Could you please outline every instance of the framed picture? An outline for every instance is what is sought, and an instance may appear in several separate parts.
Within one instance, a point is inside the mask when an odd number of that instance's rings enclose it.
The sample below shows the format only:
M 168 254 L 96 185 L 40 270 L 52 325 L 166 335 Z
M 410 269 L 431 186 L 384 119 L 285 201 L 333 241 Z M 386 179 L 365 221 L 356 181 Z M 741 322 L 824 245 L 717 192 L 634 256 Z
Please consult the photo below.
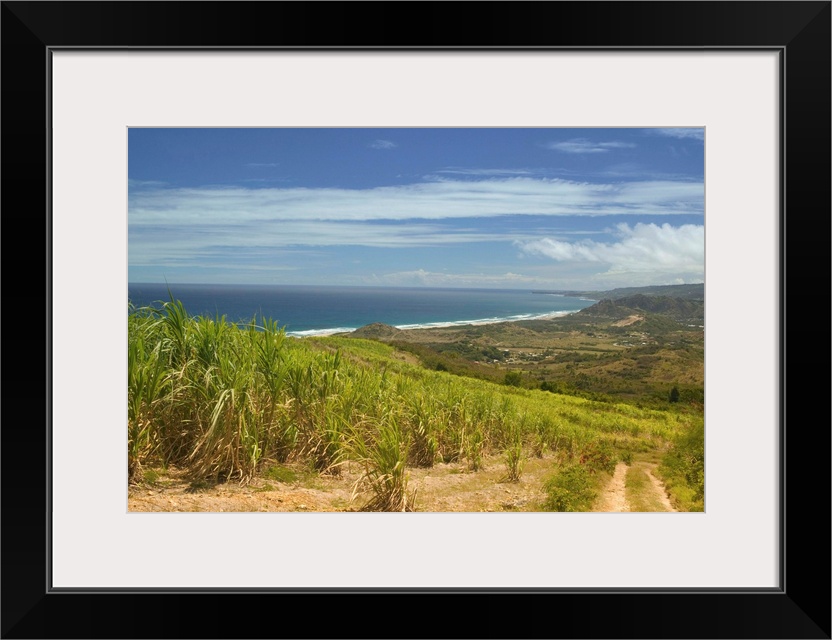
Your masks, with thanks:
M 46 350 L 32 354 L 36 340 L 6 340 L 6 423 L 3 432 L 3 637 L 198 637 L 434 635 L 439 620 L 455 620 L 441 635 L 616 637 L 830 637 L 828 406 L 818 409 L 829 385 L 800 357 L 811 334 L 811 353 L 828 353 L 826 334 L 793 303 L 787 318 L 786 292 L 823 275 L 822 291 L 828 291 L 830 184 L 830 3 L 510 3 L 393 5 L 272 3 L 3 3 L 4 194 L 7 247 L 6 309 L 24 308 Z M 317 514 L 128 513 L 124 479 L 124 303 L 127 291 L 127 131 L 132 127 L 699 127 L 705 130 L 706 374 L 706 511 L 686 514 Z M 369 26 L 381 11 L 399 20 L 403 8 L 418 35 L 395 42 Z M 408 612 L 402 628 L 356 625 L 368 606 Z M 328 609 L 320 621 L 268 615 L 305 600 Z M 459 615 L 461 595 L 485 616 Z M 157 612 L 174 613 L 181 627 L 164 627 Z M 29 330 L 7 315 L 7 336 Z M 803 506 L 805 494 L 824 509 L 821 516 Z M 789 335 L 800 354 L 786 357 Z
M 128 512 L 390 512 L 445 513 L 638 512 L 704 511 L 705 128 L 417 127 L 132 128 L 128 133 Z M 229 383 L 248 403 L 226 405 Z M 167 331 L 173 327 L 185 342 L 203 345 L 191 352 Z M 641 371 L 667 370 L 665 381 Z

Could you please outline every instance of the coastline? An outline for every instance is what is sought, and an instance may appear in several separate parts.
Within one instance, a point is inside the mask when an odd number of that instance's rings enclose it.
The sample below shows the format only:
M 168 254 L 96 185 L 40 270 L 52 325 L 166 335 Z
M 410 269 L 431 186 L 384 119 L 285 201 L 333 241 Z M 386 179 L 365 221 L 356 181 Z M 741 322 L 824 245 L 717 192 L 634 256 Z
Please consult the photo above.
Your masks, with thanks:
M 170 295 L 182 302 L 189 315 L 197 317 L 223 318 L 241 326 L 260 321 L 260 317 L 271 318 L 286 331 L 286 335 L 299 338 L 349 333 L 373 323 L 383 323 L 401 330 L 442 328 L 555 318 L 572 313 L 591 305 L 595 301 L 564 296 L 533 295 L 527 290 L 447 289 L 443 288 L 274 286 L 174 285 L 170 293 L 159 285 L 147 284 L 131 284 L 127 293 L 134 306 L 161 306 Z
M 375 324 L 382 324 L 400 331 L 414 331 L 436 329 L 463 328 L 469 326 L 477 326 L 538 320 L 545 320 L 558 318 L 577 313 L 579 310 L 566 310 L 550 312 L 542 314 L 523 314 L 501 318 L 491 318 L 456 321 L 441 321 L 417 324 L 389 325 L 385 323 L 369 323 L 360 327 L 297 331 L 287 331 L 286 336 L 298 338 L 330 336 L 334 335 L 341 336 L 347 336 L 365 327 Z

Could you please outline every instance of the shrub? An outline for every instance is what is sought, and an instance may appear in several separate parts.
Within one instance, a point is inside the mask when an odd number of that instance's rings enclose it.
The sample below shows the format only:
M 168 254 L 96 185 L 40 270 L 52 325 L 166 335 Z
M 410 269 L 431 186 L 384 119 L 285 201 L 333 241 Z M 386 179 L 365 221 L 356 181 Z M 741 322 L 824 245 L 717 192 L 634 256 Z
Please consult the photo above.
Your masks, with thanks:
M 523 433 L 521 424 L 513 424 L 509 426 L 507 436 L 508 443 L 505 452 L 505 461 L 507 473 L 503 481 L 510 482 L 518 482 L 521 476 L 524 464 L 523 447 Z
M 269 479 L 284 483 L 292 483 L 297 481 L 298 479 L 297 473 L 291 468 L 283 466 L 274 465 L 265 470 L 264 477 Z
M 504 379 L 504 384 L 508 386 L 520 387 L 522 383 L 522 373 L 519 371 L 510 371 L 505 374 Z
M 483 459 L 484 437 L 482 431 L 478 428 L 471 433 L 466 439 L 466 456 L 468 464 L 468 469 L 475 472 L 483 469 Z
M 660 471 L 666 480 L 667 487 L 685 504 L 681 505 L 689 510 L 701 511 L 704 507 L 704 422 L 699 422 L 680 435 L 675 441 L 670 451 L 665 455 L 660 466 Z M 683 490 L 679 491 L 679 484 Z
M 505 453 L 505 461 L 507 470 L 507 474 L 505 480 L 509 482 L 518 482 L 521 476 L 523 468 L 523 463 L 522 442 L 518 440 L 509 445 Z
M 408 477 L 406 473 L 406 463 L 409 445 L 406 434 L 401 430 L 394 417 L 388 416 L 378 424 L 376 432 L 369 440 L 365 440 L 365 435 L 361 434 L 353 440 L 355 456 L 363 467 L 363 476 L 354 487 L 353 497 L 362 484 L 370 489 L 372 497 L 362 508 L 363 511 L 413 511 L 415 497 L 407 491 Z
M 556 450 L 559 438 L 559 430 L 558 426 L 550 416 L 542 416 L 537 419 L 534 426 L 535 430 L 533 436 L 533 452 L 536 457 L 541 458 L 547 449 Z
M 613 473 L 615 469 L 617 458 L 610 444 L 603 441 L 592 442 L 584 446 L 580 454 L 579 462 L 587 467 L 590 473 L 595 473 L 601 471 L 609 473 Z
M 547 480 L 544 486 L 546 497 L 544 504 L 544 508 L 549 511 L 568 512 L 585 511 L 589 510 L 597 495 L 595 490 L 591 471 L 586 465 L 578 463 L 571 463 L 561 468 L 557 473 Z
M 411 426 L 411 432 L 412 442 L 408 456 L 408 462 L 414 466 L 427 468 L 433 466 L 437 455 L 438 447 L 438 442 L 428 423 L 419 421 L 417 424 Z

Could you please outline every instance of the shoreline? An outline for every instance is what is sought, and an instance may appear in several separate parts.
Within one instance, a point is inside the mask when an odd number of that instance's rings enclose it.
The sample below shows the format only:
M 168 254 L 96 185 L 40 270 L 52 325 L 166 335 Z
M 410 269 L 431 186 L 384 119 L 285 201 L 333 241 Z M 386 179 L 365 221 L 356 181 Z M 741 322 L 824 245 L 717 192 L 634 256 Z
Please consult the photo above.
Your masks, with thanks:
M 555 311 L 542 314 L 525 314 L 501 318 L 491 318 L 457 321 L 440 321 L 428 323 L 416 324 L 390 325 L 380 322 L 369 323 L 356 328 L 342 328 L 298 331 L 287 331 L 285 336 L 299 338 L 334 336 L 348 336 L 361 328 L 375 324 L 383 324 L 398 330 L 404 331 L 456 328 L 461 328 L 467 326 L 479 326 L 515 322 L 554 319 L 577 313 L 581 309 L 575 310 Z

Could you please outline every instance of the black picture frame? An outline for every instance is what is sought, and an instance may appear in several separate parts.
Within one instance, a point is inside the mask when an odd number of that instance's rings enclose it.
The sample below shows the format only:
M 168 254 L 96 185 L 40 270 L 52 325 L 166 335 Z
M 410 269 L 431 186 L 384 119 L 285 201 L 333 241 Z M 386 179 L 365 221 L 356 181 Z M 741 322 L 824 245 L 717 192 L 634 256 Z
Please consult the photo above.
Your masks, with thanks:
M 280 2 L 2 2 L 2 131 L 3 317 L 2 501 L 2 638 L 323 637 L 824 638 L 830 638 L 830 466 L 829 391 L 830 147 L 830 2 L 744 2 L 316 3 Z M 49 585 L 49 486 L 61 479 L 52 477 L 48 443 L 51 420 L 51 355 L 49 82 L 50 51 L 67 47 L 93 49 L 141 47 L 199 49 L 226 48 L 461 48 L 469 50 L 547 48 L 650 50 L 685 48 L 705 50 L 777 50 L 781 60 L 781 233 L 780 384 L 782 539 L 780 588 L 769 590 L 466 590 L 375 590 L 243 591 L 54 592 Z M 788 293 L 792 293 L 792 314 L 787 314 Z

